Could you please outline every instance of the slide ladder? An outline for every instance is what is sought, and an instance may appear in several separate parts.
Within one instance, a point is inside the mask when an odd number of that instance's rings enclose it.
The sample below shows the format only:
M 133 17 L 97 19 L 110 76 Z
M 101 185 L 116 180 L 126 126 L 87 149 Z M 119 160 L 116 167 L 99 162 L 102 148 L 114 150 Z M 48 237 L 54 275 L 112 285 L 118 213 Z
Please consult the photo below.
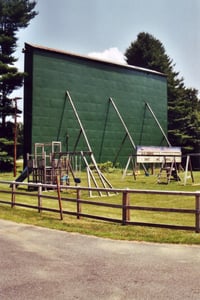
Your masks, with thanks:
M 180 177 L 178 175 L 178 171 L 176 162 L 175 158 L 169 163 L 166 158 L 165 156 L 164 158 L 158 175 L 158 183 L 164 183 L 168 184 L 172 180 L 180 181 Z

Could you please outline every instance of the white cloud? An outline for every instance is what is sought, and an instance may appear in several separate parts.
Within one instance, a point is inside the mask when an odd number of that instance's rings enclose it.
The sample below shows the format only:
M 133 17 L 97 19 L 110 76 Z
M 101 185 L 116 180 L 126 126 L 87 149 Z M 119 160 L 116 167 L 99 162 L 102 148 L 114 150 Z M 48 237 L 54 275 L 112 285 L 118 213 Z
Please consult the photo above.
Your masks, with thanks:
M 117 63 L 126 64 L 125 57 L 121 51 L 116 47 L 112 47 L 112 48 L 107 49 L 102 52 L 94 52 L 88 53 L 88 56 L 99 59 L 103 60 L 110 61 Z

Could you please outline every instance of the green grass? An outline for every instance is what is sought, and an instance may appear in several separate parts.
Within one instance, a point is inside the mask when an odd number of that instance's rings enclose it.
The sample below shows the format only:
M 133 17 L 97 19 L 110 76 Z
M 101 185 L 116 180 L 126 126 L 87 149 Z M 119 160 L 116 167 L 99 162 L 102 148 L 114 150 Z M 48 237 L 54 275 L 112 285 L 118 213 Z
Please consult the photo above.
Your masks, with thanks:
M 20 223 L 23 223 L 71 232 L 75 232 L 107 238 L 123 240 L 147 241 L 151 242 L 168 243 L 200 244 L 200 235 L 191 231 L 175 230 L 137 226 L 116 224 L 112 223 L 88 219 L 83 217 L 78 220 L 75 216 L 64 215 L 63 221 L 59 220 L 59 214 L 46 212 L 39 213 L 35 210 L 16 207 L 12 209 L 8 206 L 0 204 L 0 218 Z M 193 191 L 200 190 L 200 186 L 193 185 L 189 179 L 185 187 L 182 182 L 177 182 L 173 181 L 169 184 L 158 184 L 156 175 L 145 176 L 142 171 L 135 181 L 133 176 L 126 176 L 122 181 L 122 174 L 121 170 L 115 170 L 114 172 L 105 174 L 107 179 L 112 183 L 113 187 L 118 188 L 140 189 L 159 190 L 188 191 Z M 194 199 L 185 197 L 175 196 L 170 196 L 135 194 L 130 199 L 132 205 L 178 208 L 194 208 Z M 171 224 L 179 225 L 194 226 L 194 216 L 187 214 L 148 212 L 135 211 L 131 213 L 131 220 L 136 221 Z M 103 207 L 99 207 L 84 205 L 82 209 L 83 213 L 88 213 L 121 219 L 121 210 L 115 209 L 110 209 Z M 100 202 L 121 204 L 121 195 L 115 195 L 107 197 L 99 197 L 89 198 L 85 192 L 82 198 Z M 50 206 L 58 208 L 58 203 L 55 201 L 43 199 L 43 206 Z M 72 211 L 76 211 L 76 205 L 71 202 L 63 203 L 63 208 Z M 0 180 L 14 180 L 12 173 L 0 173 Z M 37 199 L 29 196 L 21 196 L 26 203 L 36 203 Z M 75 193 L 68 191 L 62 191 L 62 197 L 71 197 Z M 194 173 L 195 183 L 200 183 L 200 172 Z M 10 195 L 0 193 L 0 197 L 10 199 Z M 83 177 L 81 185 L 86 185 L 86 179 Z M 53 195 L 57 192 L 45 192 L 46 195 Z M 19 164 L 18 172 L 22 169 Z

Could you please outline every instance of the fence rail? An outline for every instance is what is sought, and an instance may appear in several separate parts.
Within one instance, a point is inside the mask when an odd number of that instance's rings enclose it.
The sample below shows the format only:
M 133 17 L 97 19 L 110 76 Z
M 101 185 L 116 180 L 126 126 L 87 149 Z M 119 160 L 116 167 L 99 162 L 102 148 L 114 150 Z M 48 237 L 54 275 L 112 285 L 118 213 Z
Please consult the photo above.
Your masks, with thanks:
M 200 191 L 194 192 L 171 191 L 151 190 L 128 189 L 94 188 L 75 186 L 53 185 L 37 183 L 20 183 L 22 185 L 27 187 L 27 191 L 19 191 L 16 187 L 20 184 L 14 181 L 8 181 L 0 180 L 0 195 L 10 195 L 10 200 L 5 196 L 4 199 L 0 199 L 0 204 L 11 205 L 11 209 L 16 206 L 39 210 L 38 211 L 39 213 L 43 211 L 55 212 L 60 214 L 60 219 L 63 219 L 63 215 L 66 214 L 76 216 L 78 220 L 82 217 L 111 222 L 118 223 L 125 225 L 156 227 L 173 229 L 188 230 L 195 231 L 196 233 L 200 233 Z M 132 205 L 130 199 L 130 195 L 138 195 L 136 194 L 151 195 L 159 195 L 187 197 L 188 201 L 194 198 L 194 208 L 169 208 Z M 142 222 L 131 221 L 133 220 L 135 211 L 159 212 L 166 213 L 190 214 L 194 216 L 194 226 L 189 226 L 166 224 Z M 97 192 L 103 192 L 111 194 L 121 194 L 121 204 L 104 202 L 103 203 L 102 199 L 98 201 L 82 199 L 80 194 L 83 192 L 90 192 L 88 191 Z M 121 211 L 119 218 L 114 218 L 106 216 L 87 213 L 82 212 L 84 206 L 104 207 L 108 209 L 116 209 Z M 43 204 L 43 199 L 58 201 L 58 208 L 52 207 L 45 207 Z M 36 205 L 21 200 L 19 196 L 30 196 L 36 199 Z M 65 197 L 59 192 L 65 190 L 70 191 L 74 191 L 74 197 Z M 76 205 L 74 210 L 63 208 L 63 203 L 72 203 Z M 48 195 L 43 192 L 45 190 L 49 190 L 52 189 L 56 191 L 58 195 Z M 28 189 L 33 189 L 33 188 L 37 189 L 35 193 L 28 191 Z

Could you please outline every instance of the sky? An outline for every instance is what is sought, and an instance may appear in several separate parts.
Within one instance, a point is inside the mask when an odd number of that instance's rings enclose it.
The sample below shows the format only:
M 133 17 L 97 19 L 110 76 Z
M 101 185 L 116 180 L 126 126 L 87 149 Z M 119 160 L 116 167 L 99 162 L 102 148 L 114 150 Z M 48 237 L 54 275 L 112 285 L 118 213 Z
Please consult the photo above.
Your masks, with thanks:
M 200 91 L 200 0 L 37 0 L 36 10 L 38 14 L 30 23 L 28 27 L 19 31 L 17 35 L 18 39 L 18 48 L 15 56 L 19 59 L 16 65 L 20 71 L 24 71 L 24 56 L 22 52 L 25 42 L 75 53 L 82 55 L 87 55 L 117 62 L 124 63 L 124 54 L 127 48 L 137 39 L 137 35 L 141 32 L 146 32 L 151 34 L 162 43 L 168 56 L 173 60 L 174 65 L 174 70 L 180 73 L 179 76 L 184 78 L 185 86 L 189 88 L 194 88 Z M 21 96 L 22 90 L 15 92 Z

